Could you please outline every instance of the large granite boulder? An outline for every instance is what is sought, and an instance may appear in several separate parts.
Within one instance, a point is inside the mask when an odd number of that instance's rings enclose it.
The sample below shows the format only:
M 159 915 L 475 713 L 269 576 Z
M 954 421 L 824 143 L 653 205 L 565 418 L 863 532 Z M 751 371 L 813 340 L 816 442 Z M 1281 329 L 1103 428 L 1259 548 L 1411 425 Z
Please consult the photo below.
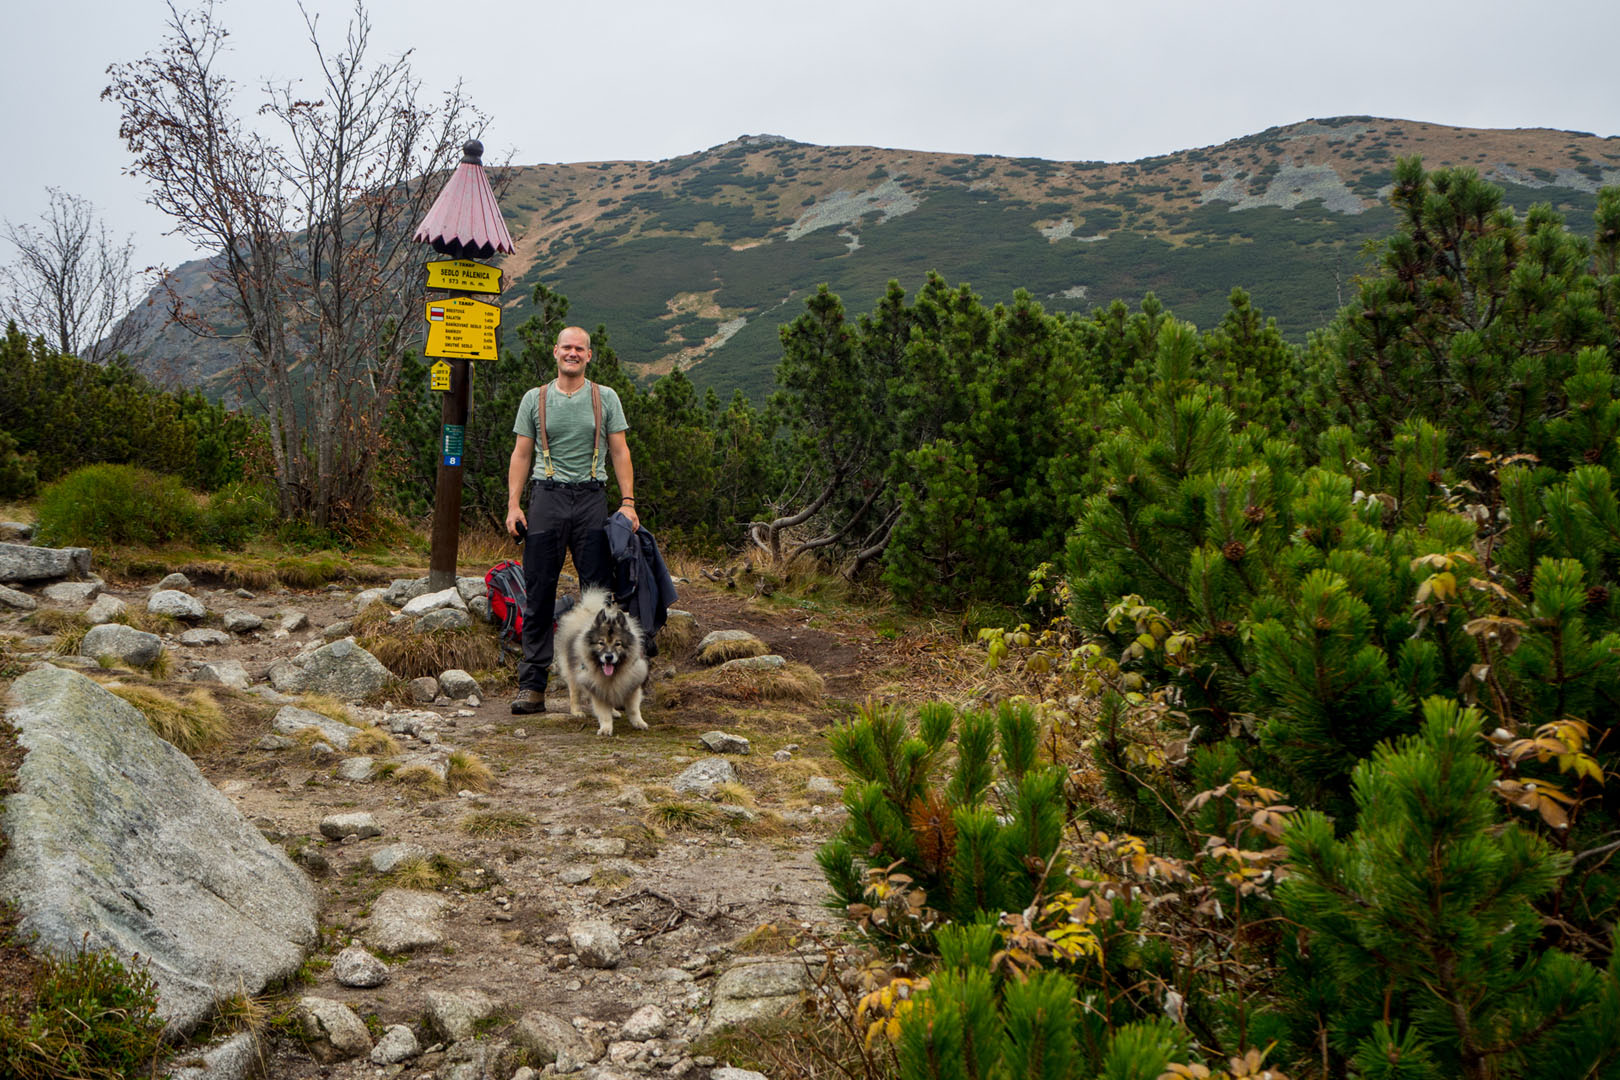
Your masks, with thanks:
M 147 604 L 147 611 L 153 614 L 169 616 L 183 621 L 192 622 L 198 621 L 206 617 L 206 609 L 202 602 L 190 594 L 174 589 L 165 589 L 153 593 L 149 598 Z
M 162 638 L 121 623 L 107 623 L 92 627 L 80 641 L 79 655 L 94 659 L 106 656 L 133 667 L 147 667 L 154 663 L 163 651 Z
M 274 690 L 284 693 L 319 692 L 350 702 L 364 698 L 385 687 L 394 677 L 382 663 L 351 639 L 342 639 L 273 665 L 268 674 Z
M 13 543 L 0 543 L 0 583 L 24 582 L 88 576 L 91 569 L 91 551 L 86 548 L 71 548 L 53 549 Z
M 216 1003 L 242 993 L 254 994 L 295 972 L 318 938 L 316 895 L 307 877 L 262 836 L 178 749 L 154 735 L 139 711 L 81 674 L 43 666 L 16 679 L 7 716 L 26 752 L 0 822 L 11 844 L 0 866 L 0 897 L 16 906 L 20 936 L 53 953 L 69 954 L 84 944 L 127 959 L 138 952 L 158 986 L 160 1014 L 175 1032 L 188 1032 L 209 1015 Z
M 803 960 L 771 957 L 740 957 L 716 981 L 713 991 L 713 1006 L 704 1034 L 710 1035 L 782 1016 L 799 1007 L 811 983 Z

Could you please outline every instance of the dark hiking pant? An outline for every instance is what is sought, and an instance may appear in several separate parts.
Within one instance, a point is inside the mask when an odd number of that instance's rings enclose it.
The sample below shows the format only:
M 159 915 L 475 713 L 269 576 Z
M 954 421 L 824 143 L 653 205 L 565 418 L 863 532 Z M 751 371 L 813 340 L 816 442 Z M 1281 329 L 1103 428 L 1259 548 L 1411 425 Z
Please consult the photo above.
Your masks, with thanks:
M 602 481 L 569 485 L 542 480 L 534 482 L 527 509 L 527 533 L 523 557 L 526 593 L 522 642 L 524 656 L 518 667 L 519 689 L 545 691 L 554 654 L 554 615 L 558 582 L 566 554 L 571 554 L 582 588 L 594 584 L 611 590 L 613 566 L 603 527 L 608 514 Z

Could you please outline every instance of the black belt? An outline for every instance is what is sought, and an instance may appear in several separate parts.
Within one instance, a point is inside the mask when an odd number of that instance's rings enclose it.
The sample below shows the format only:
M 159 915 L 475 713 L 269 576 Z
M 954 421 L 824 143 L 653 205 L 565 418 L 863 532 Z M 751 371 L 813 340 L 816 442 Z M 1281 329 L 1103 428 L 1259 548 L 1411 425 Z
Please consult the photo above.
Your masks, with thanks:
M 546 490 L 554 490 L 605 491 L 605 481 L 597 480 L 591 480 L 575 482 L 567 482 L 545 479 L 541 479 L 534 482 L 540 487 Z

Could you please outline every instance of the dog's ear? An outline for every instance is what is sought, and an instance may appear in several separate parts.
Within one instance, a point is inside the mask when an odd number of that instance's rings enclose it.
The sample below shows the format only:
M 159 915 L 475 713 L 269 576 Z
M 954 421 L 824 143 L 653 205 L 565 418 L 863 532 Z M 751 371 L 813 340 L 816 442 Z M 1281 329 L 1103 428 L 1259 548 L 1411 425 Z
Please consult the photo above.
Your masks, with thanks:
M 600 628 L 609 624 L 611 617 L 609 609 L 603 608 L 597 612 L 593 625 L 594 628 Z

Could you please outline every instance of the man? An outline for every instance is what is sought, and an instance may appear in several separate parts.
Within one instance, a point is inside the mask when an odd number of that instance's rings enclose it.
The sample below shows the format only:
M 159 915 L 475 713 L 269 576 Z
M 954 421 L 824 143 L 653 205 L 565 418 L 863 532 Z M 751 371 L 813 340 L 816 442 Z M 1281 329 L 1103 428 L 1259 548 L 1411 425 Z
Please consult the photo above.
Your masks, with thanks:
M 589 334 L 578 326 L 562 330 L 553 351 L 559 373 L 553 382 L 529 390 L 521 401 L 514 427 L 516 441 L 509 467 L 507 529 L 515 538 L 526 528 L 524 563 L 526 598 L 523 635 L 523 656 L 518 672 L 519 695 L 511 704 L 512 714 L 542 713 L 553 654 L 553 629 L 557 587 L 565 553 L 571 554 L 582 587 L 593 584 L 612 589 L 613 565 L 603 529 L 606 518 L 604 446 L 621 494 L 620 510 L 634 529 L 640 527 L 635 508 L 633 467 L 625 433 L 628 427 L 619 398 L 611 388 L 590 383 L 584 374 L 592 356 Z M 534 481 L 526 513 L 521 504 L 523 489 Z M 600 432 L 593 398 L 600 397 Z

